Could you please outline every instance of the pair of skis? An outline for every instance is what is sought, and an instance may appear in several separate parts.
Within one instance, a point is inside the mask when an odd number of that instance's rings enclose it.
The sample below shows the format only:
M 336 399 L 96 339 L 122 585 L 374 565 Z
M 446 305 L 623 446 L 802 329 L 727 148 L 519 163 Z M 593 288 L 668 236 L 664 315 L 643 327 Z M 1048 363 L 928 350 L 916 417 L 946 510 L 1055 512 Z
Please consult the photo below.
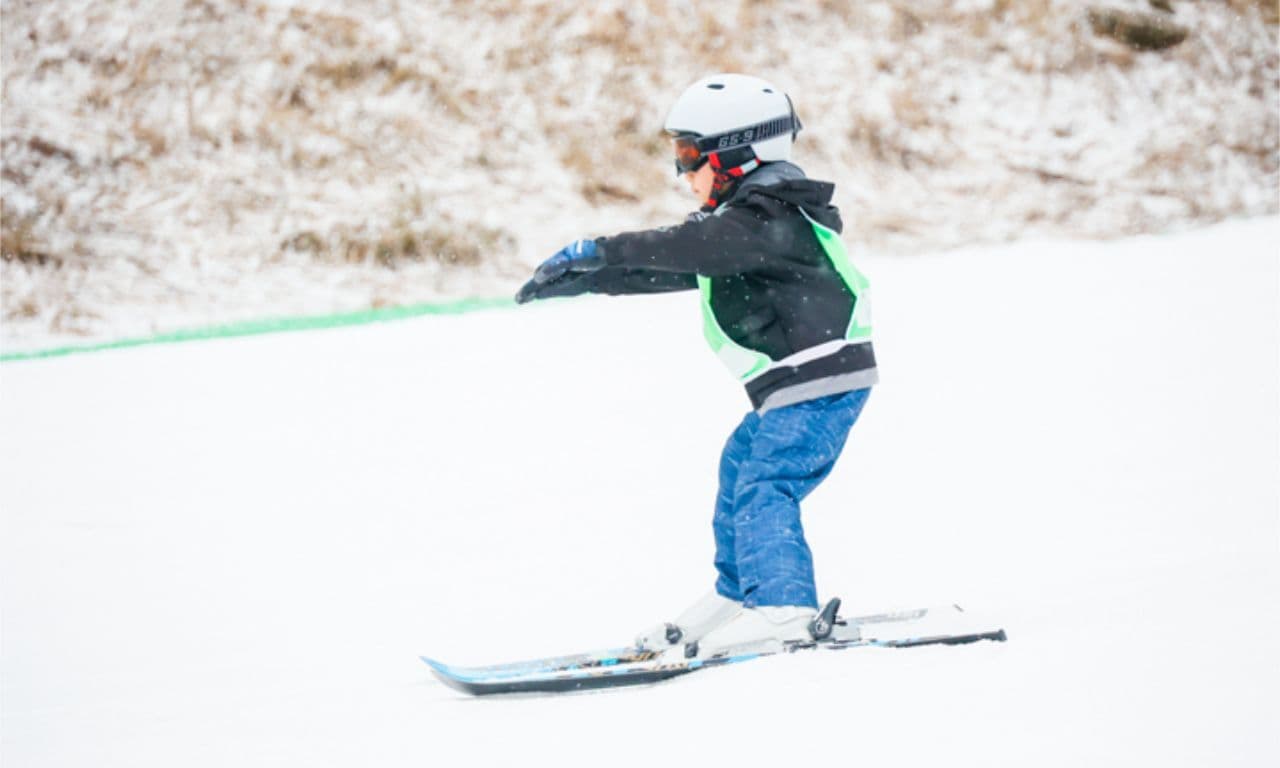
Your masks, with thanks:
M 983 640 L 1006 641 L 1005 630 L 964 613 L 958 606 L 924 608 L 843 619 L 835 616 L 835 608 L 830 605 L 830 626 L 820 626 L 815 639 L 777 644 L 706 658 L 681 658 L 670 653 L 632 648 L 619 648 L 493 665 L 469 667 L 452 666 L 426 657 L 422 658 L 442 682 L 455 689 L 472 695 L 569 692 L 654 683 L 708 668 L 736 664 L 765 656 L 811 650 L 837 650 L 866 646 L 903 648 L 938 644 L 957 645 Z

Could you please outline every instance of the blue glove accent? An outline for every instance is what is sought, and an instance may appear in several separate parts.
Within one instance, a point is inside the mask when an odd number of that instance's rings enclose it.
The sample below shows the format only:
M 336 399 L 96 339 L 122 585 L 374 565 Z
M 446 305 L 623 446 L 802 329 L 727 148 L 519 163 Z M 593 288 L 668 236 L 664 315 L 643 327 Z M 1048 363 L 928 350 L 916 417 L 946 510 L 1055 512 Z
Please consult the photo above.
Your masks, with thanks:
M 593 271 L 604 266 L 602 258 L 597 257 L 597 244 L 594 240 L 579 239 L 562 249 L 538 266 L 534 274 L 534 281 L 539 284 L 551 281 L 571 271 Z

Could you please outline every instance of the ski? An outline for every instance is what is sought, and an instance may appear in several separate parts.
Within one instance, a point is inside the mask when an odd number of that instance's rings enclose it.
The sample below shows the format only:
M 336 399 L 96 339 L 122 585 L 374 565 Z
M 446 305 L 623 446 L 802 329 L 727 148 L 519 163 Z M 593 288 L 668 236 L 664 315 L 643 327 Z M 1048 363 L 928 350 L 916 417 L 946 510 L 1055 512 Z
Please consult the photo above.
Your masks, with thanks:
M 673 658 L 672 653 L 623 648 L 484 666 L 460 667 L 421 657 L 438 679 L 450 687 L 472 695 L 570 692 L 656 683 L 706 668 L 731 665 L 766 656 L 810 650 L 837 650 L 856 647 L 911 647 L 939 644 L 957 645 L 985 640 L 1006 641 L 1005 630 L 969 617 L 957 605 L 938 608 L 924 608 L 834 620 L 830 635 L 822 640 L 794 642 L 755 651 L 698 659 Z
M 499 664 L 468 667 L 447 665 L 424 657 L 420 657 L 434 668 L 446 669 L 452 675 L 476 678 L 497 679 L 507 677 L 517 677 L 542 672 L 584 669 L 653 660 L 662 652 L 644 650 L 633 647 L 618 648 L 526 660 Z

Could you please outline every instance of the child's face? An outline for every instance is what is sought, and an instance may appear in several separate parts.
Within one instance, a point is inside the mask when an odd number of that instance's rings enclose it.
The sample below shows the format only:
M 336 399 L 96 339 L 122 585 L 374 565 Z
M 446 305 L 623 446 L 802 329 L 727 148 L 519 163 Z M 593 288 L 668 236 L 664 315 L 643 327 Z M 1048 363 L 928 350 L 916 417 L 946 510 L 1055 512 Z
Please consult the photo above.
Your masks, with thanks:
M 683 174 L 683 178 L 688 183 L 693 194 L 701 201 L 706 200 L 710 195 L 714 181 L 714 171 L 709 163 L 705 163 L 696 171 Z

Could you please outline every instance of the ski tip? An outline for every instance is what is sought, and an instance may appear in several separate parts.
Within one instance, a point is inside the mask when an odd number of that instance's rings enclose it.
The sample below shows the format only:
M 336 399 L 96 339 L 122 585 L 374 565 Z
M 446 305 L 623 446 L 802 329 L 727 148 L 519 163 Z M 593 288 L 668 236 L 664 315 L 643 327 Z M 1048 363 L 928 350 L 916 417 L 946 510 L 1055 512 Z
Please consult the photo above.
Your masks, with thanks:
M 418 656 L 422 661 L 430 667 L 435 678 L 448 687 L 461 692 L 473 695 L 479 692 L 474 686 L 472 681 L 454 672 L 448 665 L 425 656 Z
M 461 670 L 425 656 L 418 657 L 430 667 L 433 675 L 450 687 L 470 693 L 474 692 L 468 686 L 479 679 Z
M 425 656 L 418 656 L 421 660 L 435 671 L 442 674 L 449 674 L 450 669 L 448 665 Z

